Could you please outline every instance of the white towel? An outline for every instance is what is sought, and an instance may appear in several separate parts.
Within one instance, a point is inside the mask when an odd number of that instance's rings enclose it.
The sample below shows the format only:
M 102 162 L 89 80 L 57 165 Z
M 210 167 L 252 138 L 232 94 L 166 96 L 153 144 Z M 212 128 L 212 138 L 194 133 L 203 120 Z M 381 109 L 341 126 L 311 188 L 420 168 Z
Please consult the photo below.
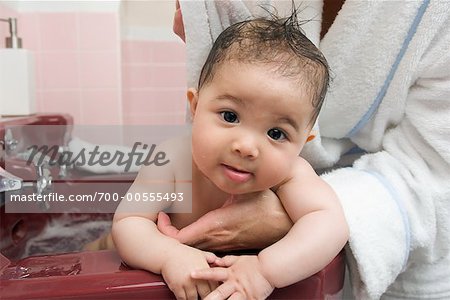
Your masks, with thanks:
M 279 1 L 263 0 L 245 1 L 239 0 L 227 1 L 220 1 L 208 0 L 202 1 L 180 0 L 180 5 L 183 17 L 183 21 L 185 26 L 187 57 L 187 74 L 189 87 L 197 87 L 201 69 L 215 40 L 221 32 L 232 24 L 244 20 L 259 16 L 267 16 L 267 11 L 274 12 L 274 8 L 281 15 L 288 15 L 291 9 L 291 1 Z M 296 1 L 296 5 L 300 8 L 299 18 L 303 20 L 314 19 L 303 27 L 311 41 L 317 44 L 319 40 L 320 26 L 321 15 L 320 14 L 322 3 L 319 1 L 309 0 L 311 1 Z
M 369 152 L 350 167 L 331 172 L 323 177 L 333 188 L 341 200 L 350 228 L 350 238 L 347 250 L 354 295 L 359 299 L 433 298 L 450 299 L 450 204 L 450 102 L 450 32 L 450 1 L 353 1 L 347 0 L 328 33 L 319 44 L 332 69 L 334 80 L 319 118 L 320 136 L 307 145 L 302 153 L 316 168 L 333 166 L 353 144 Z M 185 25 L 188 56 L 189 86 L 196 87 L 200 69 L 217 34 L 229 24 L 247 18 L 256 3 L 247 1 L 216 2 L 204 1 L 180 1 Z M 321 22 L 311 22 L 306 30 L 310 39 L 317 42 Z M 322 1 L 310 1 L 315 9 L 316 20 L 320 20 Z M 291 1 L 273 1 L 276 7 Z

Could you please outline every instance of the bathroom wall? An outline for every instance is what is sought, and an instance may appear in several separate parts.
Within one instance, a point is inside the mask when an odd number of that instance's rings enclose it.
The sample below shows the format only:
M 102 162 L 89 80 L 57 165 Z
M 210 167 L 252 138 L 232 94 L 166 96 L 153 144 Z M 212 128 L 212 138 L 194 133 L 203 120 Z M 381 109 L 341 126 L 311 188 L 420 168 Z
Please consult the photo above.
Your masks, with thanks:
M 18 18 L 18 14 L 14 9 L 2 4 L 2 2 L 0 2 L 0 18 L 2 19 L 6 19 L 10 17 Z M 8 35 L 8 27 L 7 23 L 1 22 L 0 25 L 0 48 L 4 48 L 5 46 L 5 39 Z
M 173 1 L 60 1 L 56 2 L 44 1 L 9 1 L 0 3 L 0 18 L 18 17 L 19 27 L 19 36 L 23 38 L 24 48 L 34 51 L 36 62 L 36 76 L 37 108 L 39 112 L 53 112 L 70 113 L 78 124 L 162 124 L 183 123 L 185 111 L 185 64 L 184 45 L 171 32 L 171 20 L 174 5 Z M 4 39 L 7 35 L 7 25 L 0 28 L 0 47 L 4 47 Z
M 122 56 L 123 108 L 124 124 L 184 124 L 186 107 L 185 50 L 184 44 L 172 31 L 172 20 L 175 6 L 174 1 L 126 1 L 122 3 L 121 15 L 122 33 Z

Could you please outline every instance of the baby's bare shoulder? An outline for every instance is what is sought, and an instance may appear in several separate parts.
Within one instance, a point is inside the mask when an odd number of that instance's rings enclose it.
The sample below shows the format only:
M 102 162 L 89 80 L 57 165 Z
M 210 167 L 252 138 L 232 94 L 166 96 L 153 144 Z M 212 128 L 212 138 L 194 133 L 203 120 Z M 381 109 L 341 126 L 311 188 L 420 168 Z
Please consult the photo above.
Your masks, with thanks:
M 317 174 L 308 161 L 303 158 L 299 156 L 300 157 L 297 157 L 293 164 L 293 167 L 292 167 L 290 179 L 303 178 L 318 178 Z
M 186 173 L 181 171 L 189 167 L 189 170 L 185 171 L 190 173 L 191 156 L 191 140 L 190 136 L 181 136 L 169 139 L 157 144 L 155 149 L 153 149 L 153 156 L 157 157 L 161 163 L 158 165 L 152 164 L 147 166 L 143 166 L 139 172 L 146 177 L 152 175 L 152 174 L 157 176 L 165 174 L 164 178 L 170 178 L 177 177 L 176 174 L 182 174 Z

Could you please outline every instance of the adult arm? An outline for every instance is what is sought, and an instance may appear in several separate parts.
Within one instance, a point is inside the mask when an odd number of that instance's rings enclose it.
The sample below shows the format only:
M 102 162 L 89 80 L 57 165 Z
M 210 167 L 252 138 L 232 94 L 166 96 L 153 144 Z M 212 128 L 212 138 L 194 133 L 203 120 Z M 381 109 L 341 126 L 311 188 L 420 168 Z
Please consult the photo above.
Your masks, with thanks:
M 171 226 L 169 218 L 162 218 L 158 219 L 158 227 L 160 231 L 167 235 L 175 238 L 181 242 L 195 247 L 200 249 L 225 251 L 247 249 L 262 249 L 272 244 L 280 239 L 288 232 L 292 225 L 292 221 L 287 214 L 278 198 L 273 192 L 269 191 L 261 198 L 257 198 L 246 201 L 237 201 L 215 210 L 209 212 L 195 222 L 180 230 Z
M 450 44 L 450 26 L 447 18 L 438 34 L 432 42 L 428 52 L 423 56 L 416 72 L 417 78 L 408 91 L 403 119 L 388 129 L 383 138 L 381 151 L 363 156 L 350 168 L 341 169 L 330 173 L 323 177 L 335 190 L 342 203 L 350 231 L 349 246 L 346 251 L 356 298 L 378 299 L 390 286 L 398 291 L 413 290 L 422 293 L 429 287 L 428 293 L 439 292 L 439 288 L 446 288 L 441 283 L 446 273 L 439 266 L 445 266 L 439 260 L 449 255 L 450 236 L 448 234 L 449 227 L 450 161 L 450 76 L 448 48 Z M 394 281 L 398 279 L 417 284 L 400 286 Z

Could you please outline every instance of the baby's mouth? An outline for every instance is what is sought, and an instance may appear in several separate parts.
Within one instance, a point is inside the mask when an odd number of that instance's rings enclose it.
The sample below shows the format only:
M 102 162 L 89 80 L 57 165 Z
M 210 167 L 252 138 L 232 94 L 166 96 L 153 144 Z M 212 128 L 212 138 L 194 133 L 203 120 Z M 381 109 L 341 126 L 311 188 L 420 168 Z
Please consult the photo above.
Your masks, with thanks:
M 238 168 L 233 167 L 229 165 L 223 164 L 223 165 L 231 170 L 238 172 L 245 173 L 252 173 Z
M 253 174 L 250 172 L 239 169 L 225 164 L 222 164 L 224 171 L 225 175 L 231 180 L 238 183 L 243 183 L 247 181 L 251 178 Z

